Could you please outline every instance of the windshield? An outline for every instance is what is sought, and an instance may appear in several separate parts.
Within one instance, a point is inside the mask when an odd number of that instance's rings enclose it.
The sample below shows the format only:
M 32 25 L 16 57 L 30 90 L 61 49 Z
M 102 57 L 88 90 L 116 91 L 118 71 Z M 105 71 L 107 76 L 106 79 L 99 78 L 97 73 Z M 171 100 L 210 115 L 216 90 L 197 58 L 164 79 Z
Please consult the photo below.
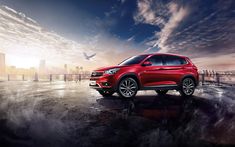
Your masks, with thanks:
M 148 55 L 140 55 L 138 56 L 134 56 L 127 59 L 120 63 L 119 65 L 123 66 L 124 65 L 129 65 L 138 64 L 145 59 Z

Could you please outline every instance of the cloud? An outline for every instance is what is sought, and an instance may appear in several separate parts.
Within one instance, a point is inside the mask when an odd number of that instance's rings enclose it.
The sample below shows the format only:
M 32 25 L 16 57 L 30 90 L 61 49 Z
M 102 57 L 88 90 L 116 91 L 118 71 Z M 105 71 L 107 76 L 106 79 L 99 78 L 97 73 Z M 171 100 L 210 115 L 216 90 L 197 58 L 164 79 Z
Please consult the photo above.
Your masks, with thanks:
M 142 43 L 147 46 L 145 52 L 156 51 L 155 48 L 160 48 L 159 52 L 167 52 L 186 55 L 192 58 L 198 59 L 202 59 L 207 62 L 212 61 L 216 57 L 217 59 L 223 59 L 226 62 L 232 62 L 230 54 L 235 53 L 234 49 L 235 45 L 233 39 L 235 36 L 235 15 L 234 11 L 235 1 L 231 0 L 225 1 L 217 0 L 210 4 L 206 3 L 202 0 L 196 1 L 172 1 L 164 2 L 159 0 L 155 1 L 149 0 L 139 0 L 137 6 L 138 4 L 138 10 L 134 17 L 135 23 L 142 23 L 151 25 L 156 26 L 156 30 L 160 27 L 160 31 L 153 32 L 156 33 L 150 37 L 145 39 Z M 158 7 L 164 11 L 168 11 L 163 15 L 157 15 L 157 12 L 162 10 L 153 9 Z M 216 63 L 220 69 L 222 64 L 222 60 L 220 60 Z M 215 67 L 215 65 L 204 63 L 209 68 L 211 67 Z M 159 16 L 166 23 L 162 23 L 159 20 Z M 202 66 L 202 62 L 200 66 L 205 68 L 206 66 Z M 231 68 L 231 64 L 229 67 Z
M 121 4 L 124 4 L 126 1 L 127 0 L 120 0 Z
M 126 42 L 130 42 L 134 40 L 135 38 L 134 34 L 133 36 L 132 36 L 126 40 L 128 41 Z
M 192 62 L 193 61 L 200 69 L 217 70 L 220 71 L 220 70 L 224 71 L 225 70 L 234 70 L 235 68 L 235 64 L 234 66 L 235 60 L 235 53 L 231 54 L 221 55 L 218 55 L 210 57 L 201 57 L 193 58 Z M 213 61 L 212 59 L 213 57 Z
M 163 29 L 156 35 L 159 35 L 159 39 L 158 42 L 153 46 L 156 46 L 156 44 L 160 47 L 162 52 L 167 52 L 169 50 L 166 46 L 166 42 L 169 37 L 172 33 L 178 26 L 183 19 L 188 15 L 189 11 L 187 7 L 182 7 L 178 5 L 175 3 L 170 3 L 169 6 L 169 10 L 171 13 L 171 15 L 168 22 L 164 25 Z
M 187 16 L 189 12 L 189 8 L 185 6 L 181 6 L 174 2 L 170 2 L 166 4 L 162 3 L 164 2 L 159 1 L 155 3 L 151 0 L 139 0 L 137 4 L 138 6 L 138 10 L 136 14 L 134 16 L 134 20 L 138 23 L 143 23 L 157 26 L 161 28 L 161 31 L 156 33 L 157 39 L 153 45 L 154 46 L 152 46 L 145 50 L 145 52 L 148 51 L 157 46 L 160 47 L 162 52 L 167 52 L 168 50 L 165 46 L 165 44 L 167 40 L 172 33 L 178 26 L 181 21 Z
M 139 0 L 137 4 L 138 9 L 134 16 L 134 19 L 137 24 L 140 23 L 150 24 L 152 25 L 163 26 L 166 22 L 166 18 L 169 14 L 168 10 L 167 12 L 167 8 L 164 4 L 160 3 L 159 3 L 156 5 L 152 4 L 155 3 L 151 0 Z M 151 6 L 154 5 L 154 7 Z
M 12 55 L 24 58 L 28 57 L 40 59 L 44 59 L 48 62 L 58 65 L 68 64 L 78 66 L 85 66 L 84 69 L 92 69 L 99 66 L 104 66 L 118 63 L 124 58 L 128 55 L 132 55 L 136 54 L 135 48 L 133 46 L 129 46 L 124 43 L 116 38 L 106 33 L 101 31 L 96 35 L 91 37 L 87 36 L 80 35 L 81 40 L 76 42 L 63 37 L 55 32 L 50 31 L 40 26 L 40 24 L 28 17 L 24 14 L 16 11 L 6 6 L 0 6 L 0 47 L 1 51 L 8 55 Z M 83 51 L 89 54 L 93 53 L 97 53 L 97 56 L 91 61 L 86 61 L 83 56 Z M 119 57 L 112 60 L 114 58 L 109 58 L 111 54 Z M 128 51 L 126 55 L 122 53 Z
M 10 54 L 23 55 L 36 56 L 42 58 L 50 59 L 57 58 L 57 59 L 62 57 L 67 58 L 72 52 L 78 55 L 83 51 L 83 45 L 67 39 L 53 32 L 48 31 L 40 26 L 37 22 L 25 16 L 25 14 L 16 12 L 16 11 L 6 6 L 0 6 L 0 22 L 1 20 L 0 29 L 0 33 L 1 49 L 6 53 Z
M 185 24 L 182 24 L 180 28 L 175 31 L 168 39 L 166 43 L 170 51 L 176 53 L 184 52 L 186 54 L 194 57 L 203 56 L 208 56 L 214 54 L 218 54 L 223 55 L 235 52 L 234 48 L 235 44 L 231 39 L 235 37 L 234 30 L 234 24 L 235 26 L 234 15 L 231 9 L 222 9 L 219 7 L 212 12 L 206 14 L 205 9 L 201 8 L 201 14 L 197 14 L 195 9 L 190 16 L 191 19 L 193 15 L 194 21 L 188 19 L 184 20 Z

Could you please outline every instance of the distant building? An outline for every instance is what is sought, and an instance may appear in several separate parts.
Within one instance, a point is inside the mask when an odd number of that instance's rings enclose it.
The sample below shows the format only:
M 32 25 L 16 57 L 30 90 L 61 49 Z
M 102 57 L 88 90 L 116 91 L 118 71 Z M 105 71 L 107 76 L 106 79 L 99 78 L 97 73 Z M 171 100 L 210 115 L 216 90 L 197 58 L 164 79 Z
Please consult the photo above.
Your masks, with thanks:
M 79 72 L 79 68 L 80 67 L 76 66 L 76 70 L 75 73 L 78 74 Z
M 39 69 L 39 74 L 46 74 L 46 61 L 44 60 L 40 60 Z
M 5 54 L 4 53 L 0 53 L 0 74 L 5 74 L 6 69 L 5 60 Z
M 6 66 L 6 73 L 8 74 L 23 75 L 34 75 L 37 71 L 35 67 L 25 68 L 16 68 L 16 66 Z
M 65 73 L 63 74 L 68 74 L 68 68 L 67 64 L 64 64 L 64 69 Z
M 29 75 L 32 75 L 37 72 L 36 68 L 34 67 L 30 67 L 30 69 L 28 71 Z

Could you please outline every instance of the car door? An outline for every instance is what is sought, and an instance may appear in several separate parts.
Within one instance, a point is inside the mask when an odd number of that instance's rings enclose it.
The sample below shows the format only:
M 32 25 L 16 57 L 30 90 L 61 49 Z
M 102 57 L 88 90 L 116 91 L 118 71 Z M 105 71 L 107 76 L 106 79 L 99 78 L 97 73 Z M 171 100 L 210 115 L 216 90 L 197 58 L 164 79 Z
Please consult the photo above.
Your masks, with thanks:
M 169 85 L 176 85 L 180 82 L 181 78 L 184 73 L 184 66 L 186 65 L 187 61 L 181 57 L 170 55 L 164 55 L 163 58 L 163 62 L 164 66 L 162 67 L 162 71 L 164 71 L 164 77 L 161 79 L 164 80 L 164 84 Z
M 162 78 L 165 76 L 163 70 L 162 71 L 163 64 L 163 60 L 162 55 L 154 55 L 145 61 L 149 61 L 153 64 L 152 65 L 146 66 L 142 66 L 141 72 L 140 74 L 140 78 L 141 82 L 144 87 L 152 87 L 157 86 L 162 84 Z

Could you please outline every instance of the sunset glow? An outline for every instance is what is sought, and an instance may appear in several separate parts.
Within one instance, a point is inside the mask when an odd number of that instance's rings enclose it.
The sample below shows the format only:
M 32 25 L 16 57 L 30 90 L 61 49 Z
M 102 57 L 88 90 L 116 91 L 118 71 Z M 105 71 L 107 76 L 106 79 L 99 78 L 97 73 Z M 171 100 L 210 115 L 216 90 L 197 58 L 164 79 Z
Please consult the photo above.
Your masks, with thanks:
M 39 59 L 25 56 L 10 55 L 6 55 L 6 64 L 10 66 L 16 66 L 18 68 L 29 68 L 33 67 L 35 68 L 39 66 L 39 61 L 40 61 Z

